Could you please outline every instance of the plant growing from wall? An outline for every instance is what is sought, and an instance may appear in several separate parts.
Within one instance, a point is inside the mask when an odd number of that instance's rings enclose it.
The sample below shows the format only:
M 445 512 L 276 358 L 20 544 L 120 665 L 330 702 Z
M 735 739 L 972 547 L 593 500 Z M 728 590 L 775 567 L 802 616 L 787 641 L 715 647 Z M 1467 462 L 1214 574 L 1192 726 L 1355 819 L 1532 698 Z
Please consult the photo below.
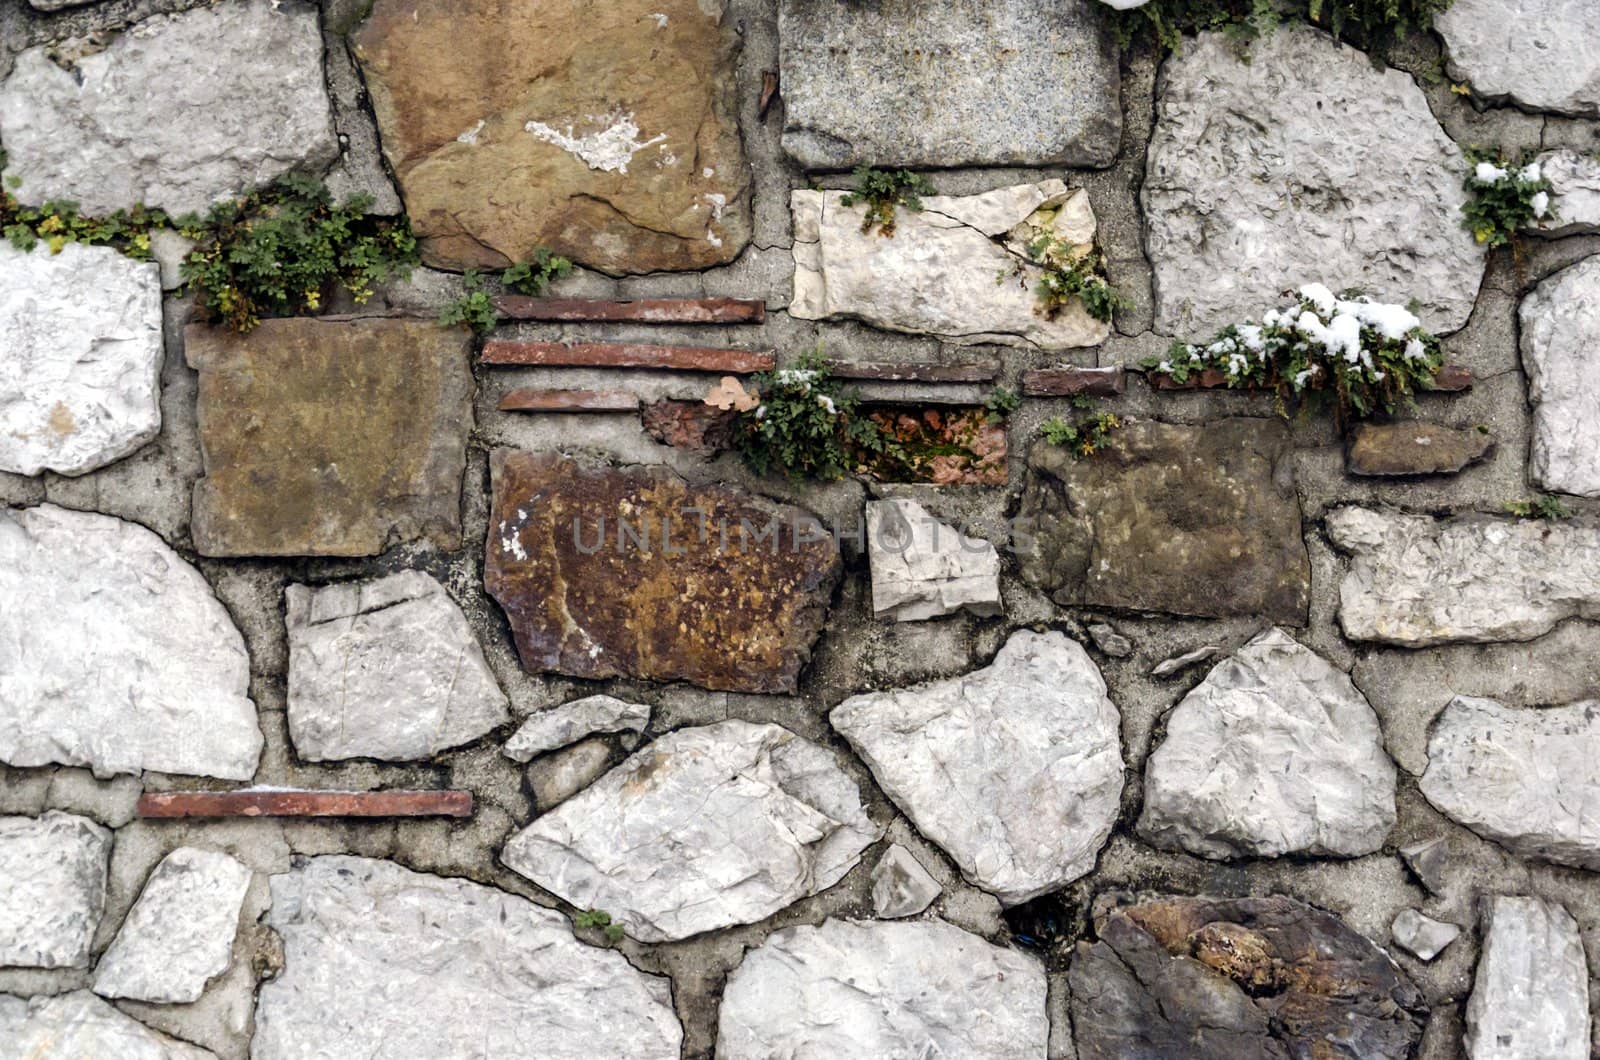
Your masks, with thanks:
M 760 475 L 777 471 L 794 481 L 806 478 L 833 481 L 856 469 L 856 451 L 880 455 L 890 444 L 876 424 L 858 414 L 858 402 L 854 394 L 846 392 L 829 372 L 821 348 L 799 359 L 793 367 L 757 374 L 752 381 L 761 401 L 755 407 L 740 413 L 733 444 L 749 467 Z
M 502 273 L 501 280 L 506 287 L 526 296 L 539 297 L 549 284 L 570 274 L 574 269 L 574 263 L 567 258 L 555 255 L 550 249 L 541 247 L 534 252 L 533 256 L 508 268 Z
M 1434 17 L 1449 7 L 1453 0 L 1249 0 L 1149 0 L 1143 6 L 1129 10 L 1111 12 L 1113 31 L 1124 48 L 1138 38 L 1148 38 L 1165 50 L 1180 51 L 1183 35 L 1211 31 L 1224 31 L 1244 49 L 1251 41 L 1270 34 L 1286 14 L 1298 16 L 1368 50 L 1431 28 Z
M 1536 221 L 1556 217 L 1550 201 L 1552 186 L 1537 161 L 1522 160 L 1514 162 L 1501 152 L 1469 150 L 1467 156 L 1469 168 L 1463 184 L 1471 197 L 1463 206 L 1466 224 L 1478 242 L 1493 248 L 1511 244 L 1521 230 Z
M 905 169 L 886 171 L 860 165 L 853 173 L 857 186 L 841 198 L 841 205 L 850 208 L 860 203 L 866 206 L 861 231 L 866 234 L 876 229 L 880 236 L 892 238 L 895 232 L 895 216 L 898 208 L 921 211 L 921 196 L 936 194 L 933 185 L 920 175 Z
M 597 928 L 601 930 L 608 942 L 614 944 L 619 942 L 623 939 L 625 932 L 621 925 L 613 923 L 611 916 L 605 910 L 591 909 L 580 913 L 574 918 L 574 923 L 577 928 Z
M 1324 285 L 1313 284 L 1302 287 L 1296 304 L 1267 312 L 1260 322 L 1228 326 L 1208 345 L 1174 343 L 1166 359 L 1148 358 L 1143 367 L 1168 375 L 1179 384 L 1207 368 L 1221 371 L 1229 388 L 1264 388 L 1277 390 L 1284 415 L 1291 403 L 1327 401 L 1341 430 L 1350 420 L 1394 412 L 1403 405 L 1409 405 L 1415 392 L 1430 389 L 1443 364 L 1439 344 L 1409 308 L 1371 301 L 1357 294 L 1337 299 Z
M 1016 392 L 1005 386 L 997 386 L 985 401 L 986 419 L 989 424 L 997 424 L 1005 420 L 1021 406 L 1022 399 Z
M 1129 302 L 1105 279 L 1101 255 L 1094 249 L 1080 250 L 1053 234 L 1045 233 L 1029 242 L 1028 256 L 1040 265 L 1042 273 L 1035 287 L 1040 313 L 1051 320 L 1073 302 L 1078 301 L 1092 318 L 1110 323 L 1116 310 L 1128 307 Z
M 1089 414 L 1076 416 L 1071 419 L 1055 417 L 1044 422 L 1040 428 L 1040 436 L 1049 444 L 1066 448 L 1077 458 L 1092 456 L 1113 431 L 1121 428 L 1123 424 L 1119 417 L 1109 412 L 1095 412 L 1096 402 L 1087 396 L 1079 396 L 1072 399 L 1073 408 Z
M 463 275 L 465 293 L 441 311 L 439 321 L 442 326 L 468 325 L 476 334 L 483 334 L 493 329 L 499 318 L 491 293 L 486 287 L 483 275 L 478 269 L 468 269 Z M 500 283 L 505 287 L 531 297 L 540 296 L 550 283 L 571 273 L 575 266 L 570 260 L 556 255 L 546 248 L 539 248 L 531 257 L 504 270 L 500 276 Z
M 1512 501 L 1503 505 L 1503 511 L 1510 515 L 1525 519 L 1540 519 L 1548 521 L 1556 521 L 1571 518 L 1574 513 L 1558 498 L 1551 495 L 1541 495 L 1532 499 Z
M 381 282 L 408 275 L 418 261 L 417 244 L 406 218 L 388 219 L 366 215 L 370 199 L 358 195 L 337 206 L 325 186 L 311 178 L 288 176 L 235 200 L 216 205 L 203 219 L 190 217 L 180 222 L 180 232 L 197 243 L 181 268 L 201 317 L 245 333 L 265 317 L 294 315 L 317 311 L 335 288 L 345 290 L 358 304 L 365 302 Z

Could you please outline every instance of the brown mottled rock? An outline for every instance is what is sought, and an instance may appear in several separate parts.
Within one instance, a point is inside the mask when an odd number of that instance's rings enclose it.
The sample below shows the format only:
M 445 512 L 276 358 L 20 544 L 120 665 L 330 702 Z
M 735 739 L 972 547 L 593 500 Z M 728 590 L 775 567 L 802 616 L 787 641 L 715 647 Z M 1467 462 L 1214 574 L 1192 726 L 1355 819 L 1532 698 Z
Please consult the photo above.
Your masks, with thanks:
M 659 442 L 672 447 L 709 452 L 731 449 L 733 436 L 739 417 L 738 410 L 717 408 L 700 401 L 664 399 L 645 405 L 641 411 L 641 420 L 644 430 Z
M 398 180 L 427 263 L 444 268 L 503 267 L 545 246 L 586 266 L 614 274 L 703 268 L 733 260 L 749 239 L 748 174 L 737 123 L 734 72 L 737 38 L 719 3 L 692 0 L 379 0 L 352 40 L 372 98 L 385 154 Z
M 246 335 L 197 325 L 186 329 L 185 350 L 189 365 L 200 372 L 197 411 L 205 473 L 194 490 L 193 533 L 196 551 L 209 556 L 373 555 L 396 543 L 425 537 L 446 550 L 461 546 L 460 493 L 472 416 L 471 334 L 418 320 L 347 317 L 268 319 Z
M 558 454 L 498 450 L 492 455 L 493 505 L 489 522 L 485 585 L 508 615 L 523 668 L 594 679 L 621 676 L 689 682 L 711 689 L 748 692 L 793 692 L 842 569 L 837 544 L 810 512 L 716 484 L 696 488 L 665 467 L 590 467 Z
M 1422 994 L 1384 952 L 1335 917 L 1288 897 L 1241 898 L 1165 898 L 1117 909 L 1097 903 L 1096 942 L 1079 942 L 1069 969 L 1072 1020 L 1078 1060 L 1183 1057 L 1187 1060 L 1275 1060 L 1344 1057 L 1401 1058 L 1413 1055 L 1428 1015 Z
M 1360 424 L 1353 430 L 1347 450 L 1347 469 L 1352 474 L 1360 476 L 1410 476 L 1434 474 L 1453 474 L 1492 455 L 1495 449 L 1495 439 L 1486 431 L 1456 429 L 1433 424 L 1409 421 L 1391 424 Z
M 1028 479 L 1013 537 L 1024 578 L 1050 593 L 1058 603 L 1209 617 L 1248 615 L 1279 624 L 1304 625 L 1307 614 L 1310 574 L 1298 506 L 1285 460 L 1290 448 L 1287 427 L 1278 420 L 1233 418 L 1192 426 L 1131 419 L 1089 457 L 1079 457 L 1067 448 L 1036 440 L 1028 456 Z

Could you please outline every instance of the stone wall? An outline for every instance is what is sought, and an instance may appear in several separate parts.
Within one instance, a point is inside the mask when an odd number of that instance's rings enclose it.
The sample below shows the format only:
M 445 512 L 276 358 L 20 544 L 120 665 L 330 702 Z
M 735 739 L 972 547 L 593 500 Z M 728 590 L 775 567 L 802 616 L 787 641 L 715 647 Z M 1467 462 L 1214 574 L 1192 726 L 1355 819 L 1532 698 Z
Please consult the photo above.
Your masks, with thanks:
M 1600 426 L 1600 98 L 1600 9 L 1584 0 L 1465 1 L 1377 63 L 1292 19 L 1242 60 L 1221 35 L 1120 53 L 1092 0 L 406 0 L 11 0 L 0 5 L 0 148 L 17 198 L 189 210 L 295 172 L 411 217 L 427 265 L 368 302 L 229 334 L 198 321 L 169 247 L 144 264 L 99 246 L 0 252 L 0 1056 L 1155 1056 L 1586 1057 L 1596 1047 L 1590 978 L 1600 961 Z M 694 411 L 724 376 L 821 347 L 866 399 L 908 415 L 981 405 L 997 385 L 1024 393 L 977 483 L 796 482 L 750 472 Z M 1167 385 L 1140 366 L 1317 283 L 1406 304 L 1442 339 L 1453 381 L 1392 424 L 1340 432 L 1320 414 L 1280 416 L 1271 393 Z M 544 246 L 577 261 L 558 298 L 754 300 L 729 322 L 507 320 L 484 342 L 434 322 L 472 267 L 501 268 Z M 1544 154 L 1559 215 L 1490 253 L 1461 224 L 1467 146 Z M 1016 248 L 1042 231 L 1099 251 L 1127 305 L 1108 326 L 1078 309 L 1040 316 Z M 919 168 L 938 186 L 889 238 L 866 232 L 839 194 L 858 163 Z M 1038 437 L 1082 386 L 1126 424 L 1081 460 Z M 1549 490 L 1574 516 L 1519 520 L 1504 507 Z M 774 536 L 742 548 L 703 528 L 750 525 Z M 609 518 L 611 537 L 590 548 L 565 528 Z M 671 355 L 535 343 L 692 347 Z M 527 411 L 577 401 L 611 411 Z

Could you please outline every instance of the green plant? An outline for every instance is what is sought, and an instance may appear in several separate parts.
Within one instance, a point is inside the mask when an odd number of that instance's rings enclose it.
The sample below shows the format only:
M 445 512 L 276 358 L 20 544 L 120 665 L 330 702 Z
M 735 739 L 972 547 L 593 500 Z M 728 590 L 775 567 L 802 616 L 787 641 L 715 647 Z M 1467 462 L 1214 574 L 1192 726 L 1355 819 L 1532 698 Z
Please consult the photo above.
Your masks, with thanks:
M 1301 287 L 1297 304 L 1266 312 L 1261 322 L 1228 326 L 1209 345 L 1174 343 L 1166 359 L 1148 358 L 1143 367 L 1166 374 L 1179 384 L 1208 367 L 1222 373 L 1229 388 L 1268 388 L 1277 390 L 1284 415 L 1290 401 L 1327 400 L 1341 429 L 1352 419 L 1394 412 L 1418 391 L 1430 389 L 1443 363 L 1438 339 L 1424 330 L 1415 314 L 1407 307 L 1373 302 L 1358 294 L 1337 299 L 1323 284 L 1312 284 Z
M 1519 518 L 1552 521 L 1563 520 L 1572 517 L 1573 513 L 1559 498 L 1549 495 L 1542 495 L 1532 499 L 1507 502 L 1502 508 L 1506 513 Z
M 150 232 L 155 229 L 169 227 L 170 221 L 164 212 L 139 206 L 129 210 L 119 210 L 106 217 L 98 218 L 82 215 L 76 203 L 66 200 L 53 200 L 36 207 L 19 204 L 10 192 L 20 181 L 11 176 L 0 189 L 0 235 L 19 250 L 30 251 L 41 242 L 45 242 L 53 253 L 59 253 L 68 241 L 110 246 L 135 259 L 148 260 L 150 256 Z M 5 153 L 0 150 L 0 172 L 6 164 Z
M 1368 50 L 1431 28 L 1434 17 L 1452 4 L 1451 0 L 1241 0 L 1152 0 L 1132 10 L 1112 12 L 1112 29 L 1123 47 L 1144 36 L 1166 50 L 1180 51 L 1183 35 L 1216 30 L 1227 33 L 1243 49 L 1252 41 L 1270 34 L 1287 12 L 1329 30 L 1333 35 L 1346 37 Z
M 558 256 L 548 249 L 541 247 L 528 259 L 512 265 L 502 273 L 502 282 L 509 288 L 532 298 L 541 295 L 549 283 L 569 275 L 574 269 L 574 263 L 566 258 Z
M 905 169 L 885 171 L 868 166 L 859 166 L 852 172 L 858 186 L 841 198 L 841 205 L 848 208 L 865 202 L 865 213 L 861 227 L 862 233 L 870 233 L 875 227 L 881 236 L 892 238 L 895 232 L 895 210 L 901 207 L 915 211 L 922 210 L 921 196 L 936 194 L 933 185 L 920 175 Z
M 1537 161 L 1511 161 L 1504 153 L 1474 150 L 1467 150 L 1469 170 L 1463 183 L 1471 198 L 1462 206 L 1467 225 L 1478 242 L 1495 248 L 1512 243 L 1519 231 L 1535 221 L 1555 217 L 1550 201 L 1552 187 Z
M 595 909 L 579 912 L 574 921 L 576 928 L 598 928 L 602 930 L 607 941 L 614 944 L 619 942 L 623 939 L 625 932 L 621 925 L 613 923 L 610 915 L 606 911 Z
M 205 218 L 184 218 L 179 230 L 197 244 L 182 264 L 182 275 L 195 296 L 196 308 L 204 318 L 247 333 L 264 317 L 293 315 L 317 310 L 335 287 L 344 289 L 358 304 L 366 301 L 378 285 L 393 277 L 408 275 L 418 261 L 417 244 L 406 218 L 387 219 L 366 215 L 370 200 L 360 195 L 336 206 L 325 186 L 310 178 L 289 176 L 238 199 L 215 206 Z
M 465 293 L 443 309 L 438 319 L 440 324 L 446 327 L 467 324 L 477 335 L 491 331 L 498 321 L 498 314 L 490 294 L 485 287 L 481 273 L 475 269 L 468 269 L 463 275 Z
M 1053 234 L 1045 233 L 1030 241 L 1027 248 L 1029 256 L 1042 267 L 1042 276 L 1034 288 L 1043 316 L 1052 319 L 1075 300 L 1080 302 L 1091 317 L 1106 322 L 1111 321 L 1117 308 L 1128 308 L 1129 302 L 1104 278 L 1102 257 L 1095 249 L 1079 250 Z
M 733 444 L 748 465 L 760 475 L 776 470 L 792 480 L 809 478 L 832 481 L 855 469 L 855 451 L 882 455 L 892 444 L 872 420 L 858 415 L 858 400 L 830 376 L 821 348 L 800 358 L 793 367 L 758 374 L 753 381 L 761 403 L 740 414 Z
M 1021 397 L 1014 391 L 1004 386 L 997 386 L 985 401 L 986 421 L 992 425 L 1004 420 L 1019 408 L 1022 402 Z
M 1056 416 L 1044 422 L 1040 428 L 1040 434 L 1048 444 L 1067 448 L 1075 458 L 1091 456 L 1105 441 L 1110 434 L 1124 425 L 1120 418 L 1110 412 L 1096 412 L 1070 420 Z M 1072 400 L 1074 408 L 1087 411 L 1096 408 L 1093 399 L 1080 395 Z

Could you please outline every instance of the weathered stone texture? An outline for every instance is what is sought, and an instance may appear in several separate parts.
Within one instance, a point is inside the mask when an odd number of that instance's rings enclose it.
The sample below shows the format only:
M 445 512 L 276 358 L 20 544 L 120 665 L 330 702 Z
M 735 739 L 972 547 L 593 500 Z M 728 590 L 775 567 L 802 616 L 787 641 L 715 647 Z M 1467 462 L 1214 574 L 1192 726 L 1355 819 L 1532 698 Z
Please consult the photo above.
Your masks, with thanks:
M 323 42 L 315 6 L 295 0 L 243 0 L 143 19 L 99 48 L 32 47 L 18 55 L 10 76 L 0 86 L 0 137 L 7 149 L 6 177 L 20 180 L 14 191 L 20 202 L 72 199 L 88 214 L 101 215 L 142 203 L 177 215 L 194 212 L 292 170 L 319 171 L 339 155 L 323 75 Z
M 1591 1055 L 1588 963 L 1577 925 L 1564 906 L 1532 897 L 1493 896 L 1484 901 L 1484 939 L 1466 1015 L 1465 1049 L 1470 1060 L 1587 1060 Z
M 569 745 L 597 732 L 643 731 L 650 721 L 651 709 L 648 705 L 627 702 L 608 695 L 592 695 L 534 713 L 507 741 L 503 750 L 506 756 L 521 762 L 528 762 L 537 755 Z
M 1403 421 L 1389 424 L 1360 424 L 1351 431 L 1347 452 L 1347 469 L 1356 476 L 1403 477 L 1436 474 L 1454 474 L 1492 455 L 1495 450 L 1494 436 L 1486 431 L 1457 429 L 1415 421 Z
M 1123 784 L 1118 711 L 1107 696 L 1105 682 L 1083 648 L 1058 632 L 1042 634 L 1024 630 L 1013 634 L 990 666 L 964 676 L 911 689 L 861 695 L 846 700 L 830 713 L 830 721 L 867 763 L 879 785 L 929 839 L 945 849 L 967 879 L 1012 906 L 1058 888 L 1090 872 L 1116 818 Z
M 942 889 L 914 855 L 898 844 L 891 844 L 874 867 L 872 873 L 872 895 L 875 915 L 886 920 L 914 916 L 924 911 L 940 894 Z
M 70 243 L 54 254 L 42 243 L 28 253 L 0 243 L 0 470 L 34 476 L 45 470 L 72 475 L 88 472 L 128 455 L 155 437 L 161 425 L 159 379 L 163 360 L 161 298 L 158 267 L 130 259 L 109 248 Z
M 93 985 L 94 992 L 104 997 L 167 1003 L 189 1003 L 199 999 L 208 982 L 228 968 L 242 908 L 252 871 L 226 853 L 183 846 L 165 857 L 152 873 L 112 943 L 99 960 Z
M 1600 255 L 1586 259 L 1544 280 L 1522 303 L 1520 310 L 1522 360 L 1527 373 L 1529 397 L 1534 406 L 1533 431 L 1529 467 L 1532 480 L 1547 489 L 1589 497 L 1600 497 Z
M 411 872 L 389 861 L 324 855 L 272 879 L 272 907 L 267 921 L 284 939 L 283 972 L 261 988 L 251 1055 L 256 1060 L 278 1060 L 321 1055 L 419 1057 L 541 1055 L 557 1060 L 593 1060 L 600 1057 L 677 1060 L 682 1033 L 672 1008 L 669 981 L 636 971 L 621 954 L 578 943 L 566 917 L 516 896 L 473 883 Z
M 198 417 L 206 475 L 195 485 L 193 534 L 198 552 L 209 556 L 375 555 L 394 543 L 425 537 L 445 549 L 460 546 L 460 496 L 473 389 L 469 333 L 424 321 L 374 318 L 268 319 L 247 335 L 195 325 L 186 330 L 185 349 L 189 364 L 200 371 Z
M 917 502 L 899 498 L 868 503 L 866 512 L 874 615 L 907 621 L 931 618 L 964 609 L 979 615 L 995 615 L 1001 610 L 999 554 L 990 542 L 967 537 L 952 526 L 937 521 Z
M 607 771 L 613 760 L 613 748 L 608 740 L 598 737 L 593 737 L 557 751 L 541 756 L 530 765 L 525 774 L 528 789 L 533 797 L 536 810 L 540 813 L 547 812 L 595 782 Z
M 1384 952 L 1336 918 L 1288 897 L 1239 898 L 1169 898 L 1150 901 L 1096 916 L 1097 942 L 1079 942 L 1070 965 L 1071 1013 L 1078 1060 L 1184 1057 L 1188 1060 L 1277 1060 L 1331 1056 L 1402 1058 L 1414 1055 L 1428 1013 L 1422 995 Z
M 1221 327 L 1255 318 L 1278 302 L 1281 292 L 1318 281 L 1335 290 L 1358 287 L 1382 302 L 1419 302 L 1424 323 L 1437 331 L 1453 331 L 1466 323 L 1482 279 L 1484 252 L 1461 223 L 1463 155 L 1437 123 L 1412 75 L 1394 68 L 1377 69 L 1362 52 L 1334 44 L 1324 33 L 1290 21 L 1252 45 L 1251 62 L 1242 62 L 1224 33 L 1204 33 L 1164 63 L 1143 196 L 1147 242 L 1154 273 L 1157 331 L 1189 340 L 1207 339 Z
M 1109 33 L 1091 0 L 897 0 L 870 5 L 784 0 L 779 5 L 780 65 L 785 113 L 783 145 L 805 167 L 841 169 L 855 166 L 1110 165 L 1119 147 L 1122 123 L 1118 59 Z
M 1426 517 L 1351 506 L 1333 510 L 1324 521 L 1332 544 L 1353 555 L 1340 587 L 1340 624 L 1349 639 L 1417 647 L 1455 642 L 1529 641 L 1570 617 L 1600 618 L 1600 530 L 1590 526 L 1470 516 L 1442 522 Z
M 509 618 L 523 667 L 589 678 L 632 676 L 664 681 L 686 680 L 710 689 L 791 693 L 821 627 L 831 592 L 842 570 L 837 545 L 810 513 L 723 486 L 693 487 L 666 467 L 590 468 L 564 456 L 497 450 L 492 458 L 493 496 L 484 581 Z
M 1165 738 L 1148 759 L 1140 833 L 1153 843 L 1212 858 L 1298 854 L 1356 856 L 1379 850 L 1395 821 L 1395 767 L 1384 751 L 1378 717 L 1346 675 L 1281 631 L 1273 628 L 1262 633 L 1212 670 L 1167 718 Z
M 1550 213 L 1526 226 L 1526 230 L 1550 237 L 1559 237 L 1600 232 L 1600 158 L 1568 149 L 1544 152 L 1537 158 L 1542 174 L 1550 183 Z
M 1600 827 L 1589 808 L 1600 802 L 1600 700 L 1559 707 L 1514 709 L 1490 699 L 1459 696 L 1452 698 L 1434 724 L 1428 747 L 1428 766 L 1418 785 L 1426 799 L 1447 816 L 1520 855 L 1600 871 Z
M 255 707 L 248 697 L 249 661 L 241 635 L 201 574 L 148 529 L 112 517 L 46 506 L 0 512 L 0 632 L 0 644 L 19 646 L 0 653 L 0 760 L 18 766 L 61 765 L 88 766 L 100 777 L 145 770 L 246 780 L 254 774 L 262 745 Z
M 543 247 L 610 274 L 703 268 L 733 259 L 749 240 L 748 173 L 737 123 L 733 76 L 737 39 L 721 4 L 690 0 L 633 0 L 552 4 L 534 0 L 379 0 L 352 40 L 372 97 L 384 152 L 398 179 L 427 263 L 441 267 L 502 267 Z
M 1444 40 L 1450 76 L 1470 82 L 1475 96 L 1492 100 L 1507 99 L 1525 108 L 1582 116 L 1600 117 L 1600 53 L 1592 46 L 1600 36 L 1600 8 L 1588 0 L 1457 0 L 1434 18 L 1434 27 Z
M 1406 909 L 1397 915 L 1391 926 L 1391 933 L 1395 944 L 1423 961 L 1430 961 L 1452 943 L 1462 932 L 1456 924 L 1435 920 L 1414 909 Z
M 508 702 L 484 659 L 481 647 L 460 608 L 434 578 L 419 571 L 403 571 L 371 582 L 338 584 L 317 588 L 293 584 L 285 591 L 289 652 L 287 710 L 290 733 L 297 755 L 309 761 L 366 757 L 395 761 L 424 759 L 446 749 L 468 743 L 510 720 Z
M 981 1057 L 987 1060 L 1020 1060 L 1044 1056 L 1048 1032 L 1045 968 L 1036 958 L 992 944 L 940 920 L 900 923 L 829 920 L 819 925 L 785 928 L 748 953 L 729 977 L 721 1006 L 716 1056 L 729 1060 L 767 1060 L 774 1057 L 810 1060 L 844 1057 Z
M 102 914 L 113 833 L 88 819 L 54 810 L 37 817 L 0 817 L 0 967 L 55 968 L 85 968 L 90 963 L 90 948 Z
M 1025 252 L 1029 241 L 1046 232 L 1081 252 L 1095 242 L 1096 221 L 1086 193 L 1057 180 L 999 188 L 976 196 L 924 196 L 921 210 L 897 209 L 893 237 L 861 230 L 865 206 L 843 207 L 844 192 L 803 190 L 790 193 L 795 230 L 795 278 L 789 314 L 800 319 L 854 318 L 887 330 L 935 335 L 961 342 L 990 342 L 1052 349 L 1098 345 L 1111 329 L 1075 303 L 1050 318 L 1039 312 L 1035 287 L 1042 273 Z
M 85 990 L 50 997 L 18 998 L 0 994 L 0 1056 L 19 1060 L 83 1058 L 126 1060 L 216 1060 L 216 1054 L 152 1030 Z
M 673 732 L 639 751 L 588 789 L 540 817 L 508 841 L 500 857 L 507 866 L 580 908 L 604 909 L 631 936 L 645 943 L 678 939 L 732 925 L 757 922 L 800 899 L 829 888 L 849 871 L 881 833 L 865 814 L 856 784 L 842 771 L 832 753 L 778 726 L 729 721 Z
M 1158 611 L 1195 616 L 1250 615 L 1295 626 L 1305 622 L 1309 596 L 1309 567 L 1295 494 L 1287 480 L 1288 431 L 1280 422 L 1226 418 L 1196 427 L 1135 420 L 1111 434 L 1090 459 L 1080 459 L 1067 449 L 1038 440 L 1028 454 L 1029 475 L 1013 537 L 1024 579 L 1050 592 L 1058 603 Z

